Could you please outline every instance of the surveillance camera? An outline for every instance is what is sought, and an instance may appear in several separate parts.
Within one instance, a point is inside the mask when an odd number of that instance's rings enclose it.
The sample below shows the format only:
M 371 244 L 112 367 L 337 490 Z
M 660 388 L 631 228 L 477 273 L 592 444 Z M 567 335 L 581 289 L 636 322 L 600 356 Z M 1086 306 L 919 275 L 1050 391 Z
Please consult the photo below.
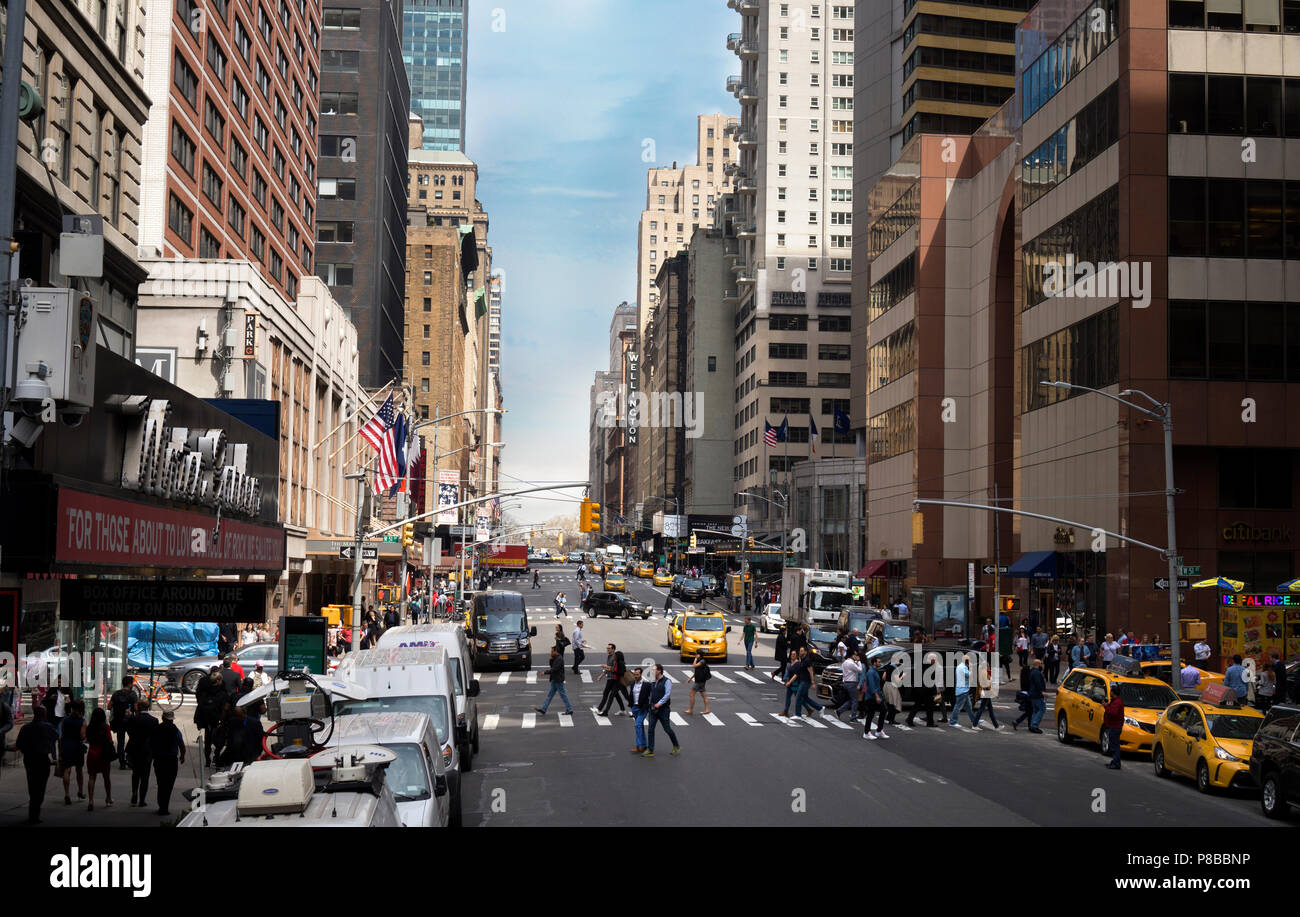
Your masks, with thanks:
M 44 425 L 26 416 L 15 415 L 13 423 L 9 427 L 8 434 L 10 438 L 26 448 L 31 448 L 44 429 Z
M 75 428 L 80 426 L 89 413 L 89 409 L 84 407 L 72 407 L 59 410 L 60 421 L 66 426 L 70 428 Z

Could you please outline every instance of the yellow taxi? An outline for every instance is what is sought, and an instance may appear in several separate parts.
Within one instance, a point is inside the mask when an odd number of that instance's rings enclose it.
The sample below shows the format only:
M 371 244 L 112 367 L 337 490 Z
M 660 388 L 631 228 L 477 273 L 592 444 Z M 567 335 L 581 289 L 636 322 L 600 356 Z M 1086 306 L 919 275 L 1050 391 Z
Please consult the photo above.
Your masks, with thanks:
M 684 613 L 676 611 L 669 612 L 667 631 L 667 643 L 670 648 L 680 648 L 682 641 L 682 632 L 681 625 L 684 618 Z
M 653 565 L 643 562 L 635 565 L 633 572 L 635 576 L 642 578 L 649 578 L 653 576 L 655 571 Z
M 671 587 L 673 580 L 673 574 L 663 570 L 653 573 L 652 581 L 653 585 L 658 586 Z
M 1133 660 L 1119 656 L 1110 668 L 1076 668 L 1060 683 L 1055 698 L 1053 713 L 1056 722 L 1058 741 L 1069 744 L 1076 737 L 1100 744 L 1103 754 L 1110 755 L 1112 750 L 1108 731 L 1103 728 L 1104 707 L 1112 697 L 1112 692 L 1118 691 L 1124 701 L 1124 723 L 1121 730 L 1120 743 L 1122 751 L 1150 753 L 1153 745 L 1156 721 L 1163 711 L 1179 699 L 1166 682 L 1140 674 L 1142 668 Z
M 1168 660 L 1141 661 L 1141 667 L 1144 675 L 1156 678 L 1169 685 L 1170 666 Z M 1199 684 L 1188 690 L 1196 690 L 1203 689 L 1211 684 L 1223 684 L 1226 678 L 1222 673 L 1213 672 L 1194 664 L 1200 676 Z M 1179 685 L 1181 686 L 1181 666 Z
M 697 612 L 689 609 L 679 617 L 680 634 L 680 655 L 683 662 L 693 660 L 697 654 L 703 654 L 706 659 L 717 660 L 725 664 L 727 660 L 727 649 L 726 634 L 730 632 L 730 627 L 726 625 L 722 614 L 714 612 Z
M 1157 720 L 1152 760 L 1156 776 L 1165 777 L 1171 772 L 1194 778 L 1199 792 L 1208 793 L 1214 789 L 1253 785 L 1249 766 L 1255 736 L 1264 720 L 1264 713 L 1250 706 L 1223 706 L 1201 701 L 1182 701 L 1171 705 Z
M 605 591 L 618 592 L 626 592 L 626 586 L 623 574 L 613 573 L 604 574 L 603 583 Z
M 589 572 L 596 574 L 603 574 L 605 571 L 605 566 L 600 560 L 593 560 L 589 566 Z

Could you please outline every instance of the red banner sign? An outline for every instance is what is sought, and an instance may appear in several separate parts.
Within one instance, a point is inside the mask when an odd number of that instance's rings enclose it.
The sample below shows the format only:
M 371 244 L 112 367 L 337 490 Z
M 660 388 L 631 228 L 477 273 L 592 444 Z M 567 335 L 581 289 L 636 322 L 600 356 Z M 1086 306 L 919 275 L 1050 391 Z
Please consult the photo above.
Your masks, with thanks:
M 159 567 L 273 571 L 285 568 L 286 538 L 283 528 L 222 518 L 219 539 L 214 539 L 215 518 L 198 513 L 91 494 L 60 487 L 58 503 L 56 563 L 91 564 L 136 567 Z

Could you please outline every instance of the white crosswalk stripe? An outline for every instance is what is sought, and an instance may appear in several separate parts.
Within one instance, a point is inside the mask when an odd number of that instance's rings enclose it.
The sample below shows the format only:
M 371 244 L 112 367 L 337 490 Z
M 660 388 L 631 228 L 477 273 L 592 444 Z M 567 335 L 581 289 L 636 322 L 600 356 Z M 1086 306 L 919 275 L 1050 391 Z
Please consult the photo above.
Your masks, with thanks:
M 739 712 L 736 715 L 743 721 L 752 726 L 761 726 L 764 725 L 747 713 Z
M 713 673 L 713 677 L 726 684 L 735 684 L 734 679 L 729 678 L 714 669 Z
M 593 680 L 591 672 L 583 668 L 580 672 L 580 680 L 584 683 L 592 684 Z
M 851 729 L 853 727 L 846 723 L 842 722 L 839 718 L 832 715 L 826 722 L 830 725 L 842 729 Z
M 707 721 L 716 726 L 721 726 L 725 725 L 718 717 L 716 714 L 711 713 L 703 714 L 703 718 Z
M 485 730 L 494 730 L 497 728 L 499 721 L 499 715 L 495 714 L 490 714 L 485 717 L 480 727 Z
M 500 685 L 505 685 L 510 681 L 510 677 L 512 673 L 508 672 L 503 672 L 498 675 L 497 684 Z
M 603 726 L 609 726 L 613 724 L 608 716 L 593 714 L 594 717 L 598 725 Z
M 529 670 L 526 674 L 526 678 L 525 680 L 527 684 L 532 685 L 537 683 L 538 672 L 534 670 Z
M 561 727 L 573 727 L 574 723 L 572 714 L 567 714 L 562 713 L 557 714 Z
M 802 717 L 798 722 L 815 728 L 824 729 L 828 727 L 813 716 L 806 716 L 808 717 Z
M 784 717 L 777 713 L 772 713 L 771 716 L 779 722 L 789 726 L 797 726 L 797 723 L 792 721 L 789 717 Z
M 522 723 L 522 728 L 527 729 L 534 728 L 536 724 L 537 714 L 533 713 L 524 713 Z
M 674 710 L 670 714 L 670 720 L 673 725 L 680 726 L 685 726 L 689 725 L 688 721 Z
M 755 684 L 762 684 L 763 681 L 742 671 L 736 673 L 737 676 Z

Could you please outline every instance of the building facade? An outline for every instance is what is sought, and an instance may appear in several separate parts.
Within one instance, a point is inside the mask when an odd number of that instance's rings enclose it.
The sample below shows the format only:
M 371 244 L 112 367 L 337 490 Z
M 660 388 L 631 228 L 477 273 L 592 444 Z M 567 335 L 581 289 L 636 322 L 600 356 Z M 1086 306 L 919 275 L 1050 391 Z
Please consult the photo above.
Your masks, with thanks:
M 740 206 L 731 223 L 740 247 L 733 269 L 738 283 L 733 474 L 737 491 L 788 484 L 789 468 L 809 455 L 810 424 L 815 423 L 825 442 L 834 437 L 833 410 L 847 410 L 850 387 L 850 281 L 852 273 L 854 4 L 818 4 L 806 9 L 771 1 L 728 0 L 739 13 L 743 29 L 727 40 L 740 59 L 741 73 L 727 82 L 742 107 L 736 134 L 741 160 L 735 178 Z M 765 446 L 765 421 L 776 427 L 788 421 L 789 438 L 773 450 Z
M 402 52 L 410 82 L 411 111 L 422 119 L 420 149 L 465 152 L 465 115 L 468 41 L 469 35 L 468 14 L 469 0 L 406 0 L 403 11 Z
M 324 7 L 320 57 L 319 213 L 315 232 L 319 243 L 316 270 L 358 327 L 362 384 L 374 388 L 402 378 L 406 211 L 407 139 L 409 88 L 401 51 L 402 0 L 328 0 Z
M 643 331 L 650 318 L 650 312 L 657 300 L 656 283 L 661 264 L 687 247 L 696 229 L 713 225 L 719 200 L 730 188 L 738 151 L 732 134 L 736 117 L 716 113 L 697 116 L 696 164 L 679 167 L 675 160 L 669 168 L 652 168 L 647 171 L 646 204 L 638 224 L 637 285 L 638 331 Z

